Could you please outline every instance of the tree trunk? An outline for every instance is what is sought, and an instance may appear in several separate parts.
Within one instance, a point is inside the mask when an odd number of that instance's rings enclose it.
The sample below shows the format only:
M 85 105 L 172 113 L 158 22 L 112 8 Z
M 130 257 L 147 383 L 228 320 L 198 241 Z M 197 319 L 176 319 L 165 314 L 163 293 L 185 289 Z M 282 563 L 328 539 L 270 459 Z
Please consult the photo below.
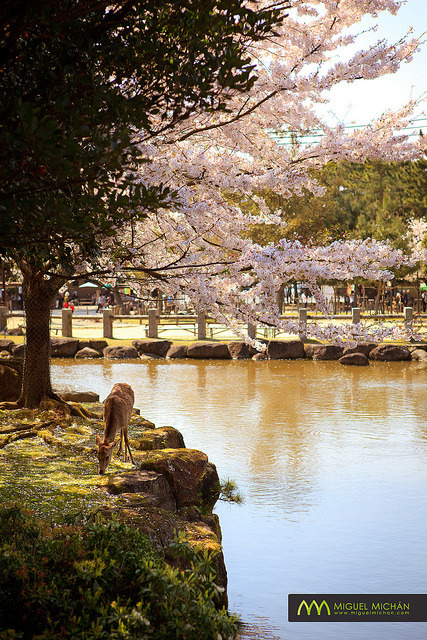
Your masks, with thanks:
M 276 295 L 276 300 L 278 307 L 278 313 L 280 316 L 283 312 L 285 292 L 285 283 L 284 283 L 282 284 L 281 284 L 278 291 Z
M 18 405 L 29 408 L 37 408 L 45 398 L 58 399 L 52 390 L 50 374 L 50 317 L 52 304 L 55 296 L 64 281 L 62 278 L 48 278 L 35 268 L 27 264 L 25 268 L 21 268 L 23 275 L 23 296 L 26 321 L 26 339 L 21 396 L 18 401 Z
M 383 289 L 383 282 L 381 281 L 379 281 L 379 283 L 376 297 L 375 301 L 375 305 L 374 309 L 375 313 L 378 313 L 380 309 L 381 296 Z
M 97 417 L 78 405 L 69 405 L 58 396 L 52 389 L 50 371 L 50 331 L 51 309 L 56 295 L 63 284 L 69 279 L 64 276 L 48 276 L 32 264 L 20 262 L 19 267 L 23 276 L 23 297 L 26 322 L 26 337 L 21 395 L 16 402 L 4 402 L 0 404 L 1 409 L 31 408 L 32 409 L 39 408 L 42 403 L 47 400 L 56 408 L 67 414 L 81 417 L 94 418 Z

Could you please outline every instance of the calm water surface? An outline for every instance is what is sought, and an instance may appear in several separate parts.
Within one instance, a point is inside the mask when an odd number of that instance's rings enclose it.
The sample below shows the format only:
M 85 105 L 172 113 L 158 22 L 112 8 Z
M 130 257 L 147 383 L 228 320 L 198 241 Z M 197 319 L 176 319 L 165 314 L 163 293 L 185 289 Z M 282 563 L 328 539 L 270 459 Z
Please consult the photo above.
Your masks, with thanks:
M 53 377 L 57 386 L 97 391 L 103 400 L 115 382 L 131 383 L 142 415 L 159 425 L 173 425 L 183 433 L 187 447 L 202 449 L 217 466 L 221 478 L 234 478 L 245 498 L 243 506 L 218 505 L 229 581 L 230 609 L 239 613 L 248 626 L 243 637 L 288 640 L 419 640 L 427 638 L 427 623 L 287 623 L 287 593 L 427 593 L 427 441 L 426 396 L 427 370 L 414 363 L 375 363 L 368 367 L 344 367 L 335 362 L 287 361 L 247 362 L 102 361 L 83 364 L 71 360 L 53 364 Z

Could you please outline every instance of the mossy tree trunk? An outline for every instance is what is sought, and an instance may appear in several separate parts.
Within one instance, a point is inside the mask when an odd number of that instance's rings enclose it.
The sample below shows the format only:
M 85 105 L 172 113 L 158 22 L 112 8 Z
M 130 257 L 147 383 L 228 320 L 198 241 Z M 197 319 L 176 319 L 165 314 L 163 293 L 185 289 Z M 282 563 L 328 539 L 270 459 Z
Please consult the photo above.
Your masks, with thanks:
M 33 265 L 21 264 L 20 266 L 23 276 L 23 297 L 26 322 L 26 338 L 23 373 L 23 377 L 21 394 L 16 406 L 30 408 L 38 408 L 41 402 L 47 398 L 60 400 L 52 390 L 50 370 L 50 318 L 52 305 L 59 288 L 64 284 L 65 278 L 47 276 Z

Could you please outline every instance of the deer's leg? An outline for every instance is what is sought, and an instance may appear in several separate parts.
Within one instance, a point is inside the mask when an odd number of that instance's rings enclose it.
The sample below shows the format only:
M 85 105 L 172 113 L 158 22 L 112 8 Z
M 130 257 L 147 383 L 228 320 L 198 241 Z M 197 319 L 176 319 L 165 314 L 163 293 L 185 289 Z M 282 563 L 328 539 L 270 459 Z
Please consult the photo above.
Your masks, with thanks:
M 128 434 L 127 428 L 122 431 L 124 431 L 125 451 L 125 457 L 126 455 L 126 449 L 128 450 L 130 458 L 133 464 L 135 465 L 135 461 L 134 461 L 132 453 L 130 447 L 129 443 Z
M 122 450 L 123 440 L 123 429 L 121 429 L 120 434 L 120 439 L 118 451 L 118 456 L 119 458 Z
M 127 462 L 127 449 L 128 445 L 127 440 L 127 427 L 124 427 L 122 430 L 122 434 L 124 438 L 124 462 Z

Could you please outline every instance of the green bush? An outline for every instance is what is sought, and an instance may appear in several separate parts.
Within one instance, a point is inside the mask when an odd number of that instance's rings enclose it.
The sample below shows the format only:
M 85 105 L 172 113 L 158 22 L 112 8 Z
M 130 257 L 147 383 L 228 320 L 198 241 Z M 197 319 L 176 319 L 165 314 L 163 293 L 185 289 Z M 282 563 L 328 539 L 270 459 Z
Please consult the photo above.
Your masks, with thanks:
M 149 541 L 138 529 L 116 522 L 106 522 L 96 518 L 80 526 L 54 528 L 44 525 L 17 508 L 0 511 L 0 640 L 125 640 L 169 640 L 173 639 L 198 640 L 234 638 L 236 634 L 236 620 L 223 609 L 219 611 L 215 606 L 219 588 L 213 582 L 214 574 L 209 557 L 196 555 L 189 546 L 182 543 L 175 545 L 175 553 L 186 555 L 185 569 L 172 568 L 152 547 Z

